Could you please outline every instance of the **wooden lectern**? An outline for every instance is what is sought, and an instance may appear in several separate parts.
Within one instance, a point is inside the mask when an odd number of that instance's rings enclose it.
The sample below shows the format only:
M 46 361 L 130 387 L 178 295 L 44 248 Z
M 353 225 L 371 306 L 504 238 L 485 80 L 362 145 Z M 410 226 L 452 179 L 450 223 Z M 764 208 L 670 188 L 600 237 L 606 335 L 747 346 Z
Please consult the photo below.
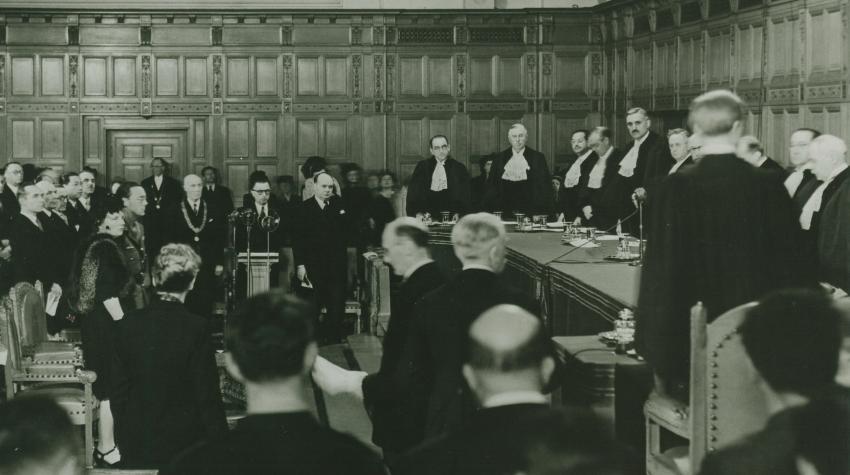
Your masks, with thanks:
M 279 261 L 279 253 L 275 252 L 239 252 L 237 258 L 238 264 L 244 264 L 247 272 L 246 285 L 247 287 L 246 296 L 249 297 L 269 290 L 270 286 L 271 266 Z

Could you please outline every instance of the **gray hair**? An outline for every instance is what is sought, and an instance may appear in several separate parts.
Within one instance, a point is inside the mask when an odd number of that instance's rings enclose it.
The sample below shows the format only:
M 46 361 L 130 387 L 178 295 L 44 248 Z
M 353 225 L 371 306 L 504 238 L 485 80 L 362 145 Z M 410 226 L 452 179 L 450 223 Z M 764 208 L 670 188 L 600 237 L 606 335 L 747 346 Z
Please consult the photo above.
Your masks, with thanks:
M 845 142 L 841 138 L 828 134 L 823 134 L 814 139 L 809 146 L 809 155 L 812 156 L 829 157 L 835 160 L 846 160 L 847 146 Z
M 202 262 L 201 258 L 189 245 L 180 243 L 173 243 L 163 246 L 153 262 L 151 273 L 155 288 L 160 291 L 171 292 L 183 292 L 189 290 L 192 282 L 198 273 Z
M 685 129 L 681 128 L 674 128 L 667 131 L 667 137 L 669 138 L 675 135 L 682 135 L 686 138 L 690 137 L 690 133 Z
M 694 99 L 690 104 L 689 121 L 693 128 L 708 137 L 724 135 L 731 132 L 736 122 L 742 121 L 746 115 L 747 111 L 745 102 L 738 96 L 729 90 L 715 90 L 703 94 Z
M 517 129 L 521 129 L 526 133 L 524 134 L 528 135 L 528 131 L 524 124 L 520 123 L 513 123 L 509 129 L 508 134 L 512 130 Z
M 455 252 L 460 260 L 483 260 L 491 248 L 500 241 L 504 240 L 506 233 L 504 226 L 499 218 L 491 214 L 482 212 L 467 215 L 460 219 L 452 230 L 451 239 Z

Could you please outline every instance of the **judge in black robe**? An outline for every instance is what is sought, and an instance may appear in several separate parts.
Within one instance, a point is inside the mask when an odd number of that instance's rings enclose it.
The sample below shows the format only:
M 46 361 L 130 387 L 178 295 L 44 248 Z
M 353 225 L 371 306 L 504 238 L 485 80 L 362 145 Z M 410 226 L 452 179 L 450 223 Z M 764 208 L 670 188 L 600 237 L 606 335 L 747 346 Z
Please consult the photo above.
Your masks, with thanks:
M 818 266 L 818 277 L 820 281 L 828 283 L 845 290 L 850 289 L 850 227 L 850 172 L 850 168 L 846 168 L 829 182 L 824 191 L 820 209 L 812 218 L 812 230 L 809 231 L 814 239 Z
M 527 216 L 550 213 L 552 200 L 551 176 L 545 155 L 526 146 L 528 130 L 521 124 L 514 124 L 507 134 L 512 146 L 495 155 L 489 178 L 489 187 L 484 202 L 484 211 L 501 211 L 504 218 L 509 219 L 515 213 L 523 213 Z
M 769 290 L 815 284 L 813 265 L 798 253 L 801 242 L 800 230 L 787 192 L 779 181 L 736 157 L 730 144 L 727 153 L 705 155 L 695 166 L 670 175 L 660 183 L 651 199 L 650 232 L 641 279 L 638 306 L 636 340 L 637 349 L 665 383 L 666 389 L 675 395 L 688 382 L 690 336 L 689 309 L 697 302 L 703 302 L 709 313 L 709 321 L 732 307 L 757 299 Z
M 406 208 L 407 215 L 412 216 L 419 214 L 430 213 L 433 219 L 437 220 L 441 212 L 446 211 L 462 215 L 469 212 L 471 205 L 470 176 L 466 166 L 449 156 L 448 144 L 442 136 L 432 137 L 431 157 L 418 162 L 411 176 L 408 186 Z M 445 188 L 436 185 L 434 175 L 438 162 L 442 160 L 446 178 Z M 440 188 L 438 192 L 434 190 Z

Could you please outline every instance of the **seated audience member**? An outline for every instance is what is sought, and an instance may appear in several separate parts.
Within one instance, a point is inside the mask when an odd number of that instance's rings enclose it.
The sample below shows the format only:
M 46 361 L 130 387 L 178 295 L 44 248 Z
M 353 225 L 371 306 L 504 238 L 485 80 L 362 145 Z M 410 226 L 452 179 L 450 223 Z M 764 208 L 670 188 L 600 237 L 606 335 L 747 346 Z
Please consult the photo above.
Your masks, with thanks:
M 367 173 L 366 183 L 366 187 L 373 193 L 377 193 L 380 189 L 380 177 L 378 173 L 374 172 Z
M 841 340 L 841 315 L 833 300 L 819 290 L 787 290 L 770 294 L 749 312 L 740 330 L 744 347 L 754 366 L 762 378 L 761 384 L 772 416 L 762 430 L 731 445 L 708 454 L 704 460 L 701 473 L 705 475 L 721 474 L 726 475 L 788 475 L 801 473 L 846 474 L 848 465 L 848 406 L 850 391 L 835 384 Z M 822 470 L 824 464 L 844 464 L 844 471 Z M 797 472 L 801 465 L 814 467 L 818 472 Z M 843 433 L 832 428 L 844 427 Z
M 493 155 L 484 155 L 479 160 L 479 165 L 480 173 L 471 179 L 470 183 L 471 199 L 471 211 L 475 212 L 484 211 L 483 206 L 484 197 L 486 196 L 488 187 L 489 176 L 493 161 Z
M 201 258 L 187 244 L 166 244 L 153 262 L 152 276 L 156 297 L 148 307 L 128 313 L 119 323 L 117 351 L 120 367 L 120 384 L 125 390 L 119 398 L 121 408 L 116 419 L 120 434 L 122 456 L 126 467 L 156 468 L 169 462 L 178 454 L 200 440 L 227 431 L 219 384 L 219 379 L 206 321 L 201 317 L 190 313 L 184 306 L 185 297 L 193 285 L 201 265 Z
M 830 135 L 821 135 L 809 145 L 813 174 L 820 183 L 803 207 L 800 216 L 800 224 L 813 246 L 817 256 L 818 279 L 845 290 L 850 289 L 850 265 L 847 261 L 849 255 L 847 246 L 850 235 L 850 221 L 847 214 L 850 210 L 850 170 L 848 166 L 847 146 L 840 138 Z
M 431 474 L 436 475 L 514 473 L 523 466 L 523 447 L 534 435 L 558 416 L 558 411 L 550 407 L 542 391 L 552 375 L 555 368 L 548 332 L 538 317 L 515 305 L 498 305 L 487 310 L 471 324 L 468 330 L 462 375 L 482 407 L 462 425 L 442 437 L 426 443 L 403 457 L 394 469 L 395 474 Z
M 43 397 L 22 397 L 0 404 L 0 473 L 7 475 L 80 475 L 84 473 L 81 462 L 78 436 L 66 412 L 53 400 Z
M 381 366 L 377 373 L 369 375 L 363 372 L 350 372 L 335 367 L 319 356 L 312 376 L 325 393 L 347 392 L 362 398 L 372 421 L 373 432 L 372 440 L 383 449 L 385 460 L 390 464 L 401 453 L 422 442 L 423 438 L 424 413 L 421 409 L 422 404 L 414 401 L 420 395 L 397 378 L 396 372 L 403 363 L 402 359 L 407 341 L 413 312 L 418 301 L 427 293 L 445 284 L 445 278 L 438 266 L 430 257 L 428 248 L 429 230 L 421 221 L 411 217 L 401 217 L 389 224 L 383 232 L 384 261 L 392 267 L 394 273 L 403 279 L 398 290 L 391 300 L 390 320 L 382 344 Z
M 379 475 L 385 471 L 377 455 L 348 435 L 338 433 L 320 424 L 310 412 L 311 403 L 307 391 L 309 376 L 318 352 L 312 324 L 315 309 L 305 302 L 277 290 L 249 298 L 227 321 L 226 337 L 227 343 L 226 365 L 233 377 L 245 384 L 248 416 L 238 422 L 235 429 L 223 435 L 208 440 L 183 454 L 160 474 L 277 474 L 284 472 L 302 475 L 350 474 Z
M 775 171 L 784 173 L 783 167 L 766 155 L 760 142 L 755 136 L 747 135 L 739 139 L 736 148 L 736 155 L 753 166 L 764 170 Z
M 695 164 L 694 158 L 691 155 L 688 142 L 690 136 L 689 131 L 679 128 L 669 130 L 667 134 L 670 153 L 675 162 L 667 174 L 672 174 L 680 170 L 685 169 Z

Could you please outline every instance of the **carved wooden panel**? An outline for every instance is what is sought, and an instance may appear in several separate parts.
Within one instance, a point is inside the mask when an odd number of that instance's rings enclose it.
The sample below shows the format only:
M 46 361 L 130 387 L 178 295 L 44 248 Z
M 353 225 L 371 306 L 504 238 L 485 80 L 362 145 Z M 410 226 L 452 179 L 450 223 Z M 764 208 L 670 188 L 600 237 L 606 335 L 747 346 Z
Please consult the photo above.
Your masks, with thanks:
M 226 121 L 227 135 L 227 146 L 226 148 L 228 157 L 248 157 L 250 145 L 249 126 L 249 121 L 246 119 L 230 119 Z
M 636 90 L 647 90 L 651 88 L 651 77 L 652 55 L 652 50 L 650 44 L 642 47 L 636 47 L 633 52 L 632 56 L 633 60 L 632 64 L 633 80 L 632 87 Z
M 709 83 L 728 83 L 730 78 L 730 66 L 731 59 L 730 40 L 730 36 L 728 32 L 722 32 L 718 34 L 709 36 L 706 71 L 708 75 L 708 79 Z
M 424 157 L 430 156 L 430 138 L 436 135 L 443 135 L 447 137 L 449 145 L 453 145 L 452 120 L 448 119 L 429 119 L 428 122 L 429 131 L 426 137 L 424 137 L 424 141 L 420 153 Z M 463 162 L 466 157 L 454 157 Z
M 474 95 L 492 95 L 493 91 L 492 80 L 493 82 L 493 65 L 494 59 L 490 57 L 470 57 L 469 87 L 470 93 Z
M 12 57 L 12 95 L 33 95 L 35 90 L 34 81 L 35 83 L 34 72 L 34 57 Z
M 113 70 L 112 79 L 113 77 L 113 94 L 116 96 L 136 96 L 136 58 L 113 58 L 112 62 Z
M 319 119 L 296 119 L 296 133 L 297 153 L 298 157 L 307 157 L 319 154 Z
M 84 63 L 84 94 L 88 96 L 105 96 L 107 87 L 106 68 L 106 58 L 86 57 Z
M 12 128 L 11 132 L 12 138 L 12 159 L 31 159 L 35 157 L 35 120 L 12 120 Z
M 64 158 L 64 145 L 65 141 L 64 132 L 64 120 L 42 120 L 40 124 L 41 130 L 41 158 L 46 159 L 60 159 Z
M 737 67 L 738 73 L 738 77 L 743 80 L 749 80 L 756 79 L 761 77 L 763 42 L 763 27 L 750 25 L 743 27 L 740 31 L 738 45 L 739 50 Z
M 470 139 L 469 143 L 470 159 L 477 159 L 478 157 L 492 153 L 496 151 L 497 137 L 496 126 L 493 119 L 471 119 L 469 125 L 469 133 Z
M 41 57 L 41 96 L 60 96 L 64 95 L 64 85 L 65 81 L 64 66 L 64 58 L 60 57 Z
M 325 95 L 330 96 L 344 96 L 348 94 L 348 70 L 346 58 L 324 58 L 325 67 L 324 69 Z
M 522 94 L 522 62 L 521 58 L 512 58 L 498 57 L 497 95 L 518 95 Z
M 836 70 L 840 69 L 842 64 L 842 54 L 843 48 L 838 45 L 843 45 L 842 38 L 843 28 L 841 10 L 829 12 L 829 10 L 811 17 L 811 25 L 812 45 L 810 58 L 810 72 L 818 72 Z M 829 44 L 831 47 L 822 47 Z
M 156 92 L 158 96 L 175 96 L 179 94 L 178 58 L 156 58 Z
M 452 78 L 453 74 L 451 57 L 428 57 L 428 95 L 452 95 Z
M 679 80 L 681 85 L 693 86 L 697 87 L 701 85 L 702 63 L 703 65 L 702 50 L 702 41 L 701 37 L 692 37 L 687 39 L 682 39 L 679 57 Z
M 585 74 L 584 63 L 584 56 L 562 55 L 556 56 L 555 81 L 555 94 L 573 94 L 584 91 Z
M 229 163 L 225 165 L 224 175 L 233 193 L 233 196 L 237 206 L 240 205 L 242 197 L 248 190 L 248 177 L 253 170 L 249 163 L 241 162 L 237 162 L 233 163 Z
M 256 157 L 277 157 L 277 143 L 276 139 L 277 135 L 277 120 L 256 120 Z
M 96 159 L 100 157 L 99 148 L 101 132 L 101 128 L 100 121 L 96 119 L 88 119 L 86 122 L 86 150 L 85 157 L 88 159 Z
M 227 94 L 230 96 L 246 96 L 250 93 L 249 86 L 249 58 L 241 58 L 227 57 Z
M 791 74 L 799 71 L 800 45 L 799 28 L 796 20 L 787 19 L 783 21 L 769 23 L 770 38 L 769 51 L 769 62 L 772 66 L 770 71 L 772 75 L 782 76 Z
M 672 41 L 657 45 L 657 60 L 654 66 L 655 85 L 660 91 L 668 88 L 673 88 L 675 84 L 675 69 L 676 65 L 675 54 L 675 45 Z
M 325 149 L 324 154 L 329 158 L 345 159 L 348 154 L 348 124 L 347 119 L 326 119 L 324 122 L 324 137 Z
M 319 59 L 315 57 L 299 57 L 297 60 L 297 87 L 298 95 L 305 96 L 314 96 L 319 94 Z
M 205 96 L 208 94 L 207 89 L 207 79 L 208 71 L 207 58 L 185 58 L 185 94 L 188 96 Z
M 404 119 L 399 121 L 400 130 L 399 143 L 399 149 L 402 156 L 420 156 L 423 152 L 423 145 L 427 139 L 423 134 L 422 119 Z
M 423 95 L 423 58 L 418 57 L 414 58 L 400 58 L 399 62 L 400 72 L 400 90 L 402 95 Z
M 256 60 L 256 90 L 258 96 L 274 96 L 278 94 L 278 76 L 277 57 L 272 57 L 268 58 L 258 57 Z

